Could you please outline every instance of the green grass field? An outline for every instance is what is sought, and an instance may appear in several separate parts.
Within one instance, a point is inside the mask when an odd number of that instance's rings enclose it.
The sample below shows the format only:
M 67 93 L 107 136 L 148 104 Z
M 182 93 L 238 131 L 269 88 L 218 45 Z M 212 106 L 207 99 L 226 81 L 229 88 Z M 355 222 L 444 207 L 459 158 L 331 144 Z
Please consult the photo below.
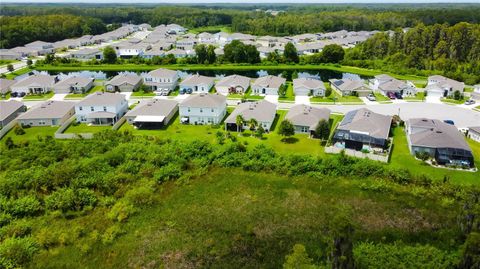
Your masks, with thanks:
M 213 26 L 209 26 L 193 28 L 188 30 L 189 34 L 190 33 L 198 34 L 204 32 L 213 33 L 222 32 L 231 33 L 232 31 L 230 26 L 226 25 L 217 25 Z
M 287 82 L 287 88 L 286 93 L 284 97 L 280 97 L 280 95 L 278 99 L 280 102 L 284 101 L 291 102 L 295 101 L 295 97 L 293 87 L 293 83 L 291 82 Z
M 415 96 L 409 97 L 404 97 L 404 100 L 409 101 L 424 101 L 425 98 L 424 93 L 425 92 L 418 92 Z
M 311 257 L 316 261 L 327 258 L 325 250 L 330 243 L 331 238 L 328 234 L 331 218 L 342 208 L 352 208 L 351 218 L 356 224 L 354 242 L 364 241 L 390 243 L 400 240 L 413 245 L 417 242 L 447 249 L 453 243 L 446 240 L 456 225 L 456 207 L 443 204 L 440 198 L 434 195 L 415 195 L 407 191 L 406 187 L 366 179 L 352 180 L 325 177 L 321 180 L 308 177 L 290 177 L 279 175 L 247 172 L 237 169 L 223 169 L 213 168 L 206 175 L 193 179 L 187 183 L 167 183 L 162 186 L 155 196 L 157 200 L 155 204 L 144 207 L 126 222 L 121 224 L 122 234 L 112 244 L 102 244 L 97 232 L 113 224 L 103 216 L 107 213 L 103 208 L 94 210 L 90 214 L 72 219 L 50 216 L 42 217 L 33 223 L 33 233 L 38 235 L 40 229 L 46 225 L 66 240 L 65 245 L 55 246 L 36 255 L 29 268 L 241 268 L 281 268 L 287 254 L 291 251 L 293 244 L 300 243 L 306 246 Z M 96 230 L 83 236 L 80 231 Z M 367 186 L 381 186 L 382 191 Z M 69 242 L 79 233 L 81 238 Z
M 327 97 L 313 97 L 310 99 L 311 103 L 329 103 L 333 104 L 340 103 L 346 104 L 351 103 L 358 103 L 363 104 L 363 102 L 359 97 L 353 96 L 340 96 L 337 92 L 333 91 L 331 95 Z
M 59 127 L 57 126 L 53 127 L 47 126 L 43 126 L 41 127 L 36 127 L 24 128 L 25 132 L 26 133 L 22 135 L 18 135 L 14 133 L 13 129 L 8 132 L 1 140 L 3 142 L 9 137 L 15 142 L 25 142 L 35 140 L 39 137 L 43 138 L 47 136 L 51 136 L 53 137 L 55 132 L 56 132 Z
M 374 95 L 376 99 L 376 101 L 381 102 L 387 102 L 391 101 L 390 98 L 387 97 L 380 93 L 374 93 Z
M 52 98 L 55 93 L 52 91 L 49 92 L 45 94 L 29 94 L 24 97 L 23 96 L 23 100 L 47 100 L 51 98 Z
M 449 98 L 441 98 L 441 101 L 448 104 L 462 104 L 464 103 L 466 99 L 464 98 L 457 100 Z
M 27 67 L 24 68 L 20 69 L 15 71 L 11 73 L 6 74 L 6 79 L 13 79 L 18 76 L 28 73 L 32 71 L 33 70 Z
M 102 91 L 104 88 L 104 86 L 100 85 L 98 85 L 91 88 L 91 89 L 83 94 L 70 94 L 66 95 L 64 99 L 81 99 L 92 93 Z
M 112 128 L 112 126 L 108 125 L 89 125 L 82 123 L 81 124 L 75 125 L 71 124 L 64 132 L 65 133 L 96 133 L 105 130 L 111 130 Z

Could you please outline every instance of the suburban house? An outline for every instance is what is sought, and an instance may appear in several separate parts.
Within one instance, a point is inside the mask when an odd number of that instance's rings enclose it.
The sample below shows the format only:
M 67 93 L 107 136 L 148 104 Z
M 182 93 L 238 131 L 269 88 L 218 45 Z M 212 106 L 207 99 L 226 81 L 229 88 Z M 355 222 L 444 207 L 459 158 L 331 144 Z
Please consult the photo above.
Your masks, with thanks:
M 190 90 L 194 93 L 208 93 L 213 86 L 214 84 L 214 78 L 205 76 L 202 76 L 198 74 L 194 74 L 196 75 L 191 75 L 186 78 L 181 82 L 180 83 L 180 91 L 190 91 Z
M 0 129 L 7 125 L 9 123 L 13 120 L 21 113 L 26 111 L 26 106 L 22 103 L 18 101 L 12 100 L 8 101 L 0 101 Z
M 324 120 L 329 123 L 330 114 L 330 110 L 326 108 L 318 108 L 302 104 L 293 106 L 284 118 L 288 120 L 294 125 L 296 133 L 304 133 L 313 136 L 315 135 L 315 131 L 320 121 Z
M 34 57 L 39 55 L 38 51 L 37 49 L 24 47 L 23 46 L 21 47 L 15 47 L 10 50 L 21 55 L 21 57 Z
M 14 51 L 13 50 L 5 49 L 0 49 L 0 60 L 19 60 L 22 58 L 22 54 Z
M 135 74 L 128 74 L 124 73 L 126 74 L 120 74 L 114 77 L 110 80 L 105 83 L 105 90 L 109 92 L 132 92 L 136 90 L 141 86 L 142 82 L 142 78 L 139 76 Z
M 140 129 L 151 129 L 160 128 L 167 125 L 173 117 L 174 117 L 178 110 L 178 104 L 175 100 L 155 99 L 140 102 L 133 110 L 129 111 L 124 115 L 128 123 L 133 125 Z
M 382 151 L 388 147 L 389 136 L 391 127 L 392 118 L 393 117 L 375 113 L 366 108 L 362 108 L 348 112 L 338 126 L 334 134 L 333 139 L 334 147 L 350 149 L 359 151 L 363 150 L 372 151 Z
M 146 43 L 137 43 L 135 44 L 129 43 L 117 49 L 117 55 L 122 58 L 131 58 L 135 56 L 143 56 L 143 55 L 147 50 L 151 48 L 151 45 Z
M 425 152 L 439 164 L 442 165 L 457 165 L 473 167 L 474 165 L 473 155 L 471 150 L 465 139 L 464 135 L 454 126 L 435 119 L 417 118 L 407 120 L 405 124 L 406 126 L 407 139 L 411 154 L 416 155 L 421 152 Z
M 103 58 L 103 52 L 97 49 L 85 48 L 70 53 L 70 57 L 73 58 L 81 60 L 92 60 L 90 59 L 102 60 Z
M 62 124 L 67 120 L 75 114 L 74 106 L 74 102 L 60 101 L 47 101 L 30 109 L 26 112 L 17 117 L 18 122 L 22 125 L 35 126 L 58 126 Z
M 334 90 L 339 94 L 342 96 L 348 96 L 353 95 L 357 96 L 364 97 L 371 93 L 373 91 L 368 87 L 366 86 L 362 80 L 342 79 L 330 79 L 330 84 L 333 90 Z
M 250 119 L 254 119 L 258 122 L 258 126 L 262 126 L 265 131 L 270 131 L 276 115 L 276 104 L 271 103 L 265 100 L 250 102 L 245 102 L 238 105 L 233 112 L 229 115 L 225 121 L 225 130 L 237 131 L 238 128 L 237 123 L 237 116 L 240 115 L 243 119 L 243 124 L 240 129 L 248 128 Z
M 35 75 L 29 76 L 17 82 L 11 86 L 11 92 L 21 92 L 35 94 L 41 94 L 46 93 L 52 90 L 54 85 L 57 81 L 57 77 L 53 76 L 41 74 L 37 74 Z
M 179 104 L 179 108 L 180 120 L 182 123 L 199 124 L 220 124 L 226 114 L 226 110 L 227 106 L 226 97 L 222 95 L 216 94 L 201 93 L 196 95 L 191 95 Z
M 474 87 L 473 93 L 472 91 L 471 95 L 471 99 L 473 99 L 479 101 L 480 101 L 480 84 L 472 86 Z
M 201 32 L 203 33 L 198 34 L 198 42 L 202 44 L 214 44 L 216 41 L 216 39 L 214 35 L 210 33 L 205 32 Z
M 83 77 L 77 76 L 74 76 L 67 78 L 56 83 L 53 87 L 55 93 L 84 93 L 89 91 L 93 86 L 94 79 L 92 78 Z
M 402 96 L 412 96 L 416 95 L 417 91 L 416 86 L 412 82 L 408 81 L 407 82 L 401 81 L 390 76 L 385 74 L 381 74 L 374 77 L 374 78 L 370 83 L 370 87 L 374 90 L 379 92 L 385 96 L 388 96 L 388 93 L 398 94 Z
M 469 127 L 468 130 L 468 137 L 473 140 L 479 142 L 480 142 L 480 126 L 477 126 L 473 127 Z
M 257 95 L 278 95 L 278 92 L 281 86 L 282 88 L 286 82 L 286 79 L 281 77 L 269 75 L 267 76 L 261 77 L 255 80 L 251 87 L 252 87 L 252 94 Z
M 225 95 L 230 94 L 242 94 L 246 92 L 250 85 L 251 79 L 248 77 L 243 76 L 239 75 L 229 75 L 231 76 L 226 76 L 216 83 L 215 87 L 218 93 Z
M 12 80 L 0 78 L 0 94 L 3 95 L 11 91 L 11 86 L 15 84 L 17 82 L 14 80 Z
M 101 125 L 106 125 L 113 124 L 119 120 L 128 110 L 128 102 L 123 94 L 104 92 L 106 93 L 96 92 L 89 95 L 75 105 L 75 113 L 77 118 L 77 122 Z
M 152 91 L 163 90 L 167 90 L 168 92 L 173 90 L 177 87 L 178 83 L 179 77 L 178 71 L 167 69 L 160 68 L 155 70 L 151 71 L 144 76 L 144 85 L 151 87 Z
M 170 55 L 171 54 L 176 58 L 182 58 L 189 57 L 195 55 L 193 50 L 186 50 L 175 48 L 177 49 L 168 50 L 170 51 L 165 52 L 166 55 Z
M 428 81 L 425 90 L 428 96 L 443 97 L 448 97 L 452 96 L 457 91 L 463 94 L 465 85 L 463 82 L 459 82 L 439 75 L 428 76 Z
M 45 42 L 41 41 L 35 41 L 25 45 L 26 48 L 28 48 L 36 50 L 39 55 L 43 55 L 47 54 L 52 53 L 54 52 L 54 48 L 52 43 Z
M 325 96 L 325 91 L 326 91 L 324 83 L 320 80 L 311 78 L 298 78 L 293 80 L 293 89 L 296 96 Z

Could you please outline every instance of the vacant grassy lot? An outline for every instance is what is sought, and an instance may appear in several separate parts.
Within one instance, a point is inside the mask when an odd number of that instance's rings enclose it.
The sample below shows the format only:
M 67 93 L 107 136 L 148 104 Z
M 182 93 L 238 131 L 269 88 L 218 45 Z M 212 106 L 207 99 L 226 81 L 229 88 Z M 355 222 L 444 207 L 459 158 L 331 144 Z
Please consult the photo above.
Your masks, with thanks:
M 165 184 L 156 195 L 158 203 L 144 208 L 122 225 L 122 235 L 111 244 L 93 243 L 83 247 L 83 240 L 65 247 L 59 246 L 41 252 L 33 258 L 30 268 L 250 268 L 281 268 L 285 257 L 295 243 L 305 244 L 315 262 L 326 259 L 326 250 L 331 241 L 328 228 L 331 218 L 342 208 L 352 208 L 352 219 L 356 223 L 355 242 L 365 241 L 387 243 L 401 240 L 408 244 L 429 244 L 446 250 L 456 244 L 449 240 L 456 224 L 456 208 L 450 205 L 444 205 L 439 197 L 432 195 L 414 195 L 408 192 L 406 187 L 362 179 L 357 181 L 338 178 L 315 179 L 307 177 L 292 178 L 278 175 L 246 172 L 236 169 L 212 169 L 206 175 L 184 184 Z M 45 218 L 35 224 L 34 231 L 47 224 L 52 228 L 57 227 L 59 232 L 69 232 L 69 226 L 83 226 L 92 229 L 107 225 L 102 218 L 103 210 L 97 210 L 86 216 L 70 220 L 62 218 Z M 367 186 L 382 186 L 382 191 Z

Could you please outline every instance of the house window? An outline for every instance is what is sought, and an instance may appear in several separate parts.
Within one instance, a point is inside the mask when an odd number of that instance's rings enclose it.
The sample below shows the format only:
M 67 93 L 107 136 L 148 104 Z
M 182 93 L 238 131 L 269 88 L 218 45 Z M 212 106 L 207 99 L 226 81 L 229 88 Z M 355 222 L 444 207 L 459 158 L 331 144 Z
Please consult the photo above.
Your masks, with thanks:
M 211 109 L 211 112 L 214 112 L 214 109 Z
M 103 108 L 103 111 L 107 112 L 105 111 L 107 111 L 107 107 L 105 105 Z
M 79 109 L 81 111 L 84 109 L 80 106 Z
M 204 112 L 203 111 L 203 109 L 200 109 L 200 113 Z
M 191 111 L 189 107 L 188 110 L 189 113 Z
M 94 111 L 94 107 L 91 107 L 91 111 L 93 112 Z

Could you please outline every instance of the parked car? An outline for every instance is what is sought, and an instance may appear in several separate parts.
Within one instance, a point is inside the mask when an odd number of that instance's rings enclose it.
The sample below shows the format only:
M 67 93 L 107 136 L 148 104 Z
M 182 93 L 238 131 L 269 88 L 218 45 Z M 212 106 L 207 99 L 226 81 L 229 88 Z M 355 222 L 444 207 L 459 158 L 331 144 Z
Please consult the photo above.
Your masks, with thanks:
M 16 92 L 12 92 L 11 95 L 11 97 L 18 97 L 18 93 Z
M 368 94 L 366 98 L 370 101 L 376 101 L 376 97 L 372 94 Z
M 455 125 L 454 121 L 452 120 L 447 120 L 449 119 L 445 120 L 444 121 L 444 122 L 451 125 Z
M 395 94 L 391 92 L 388 92 L 387 95 L 389 98 L 393 100 L 394 99 L 396 99 Z
M 193 90 L 189 88 L 189 90 L 188 88 L 186 93 L 191 94 L 192 94 Z
M 18 95 L 18 97 L 23 97 L 27 94 L 24 92 L 20 92 Z
M 403 99 L 402 95 L 400 94 L 402 93 L 396 92 L 394 94 L 397 99 Z
M 475 100 L 470 99 L 465 101 L 465 105 L 470 105 L 475 104 Z

